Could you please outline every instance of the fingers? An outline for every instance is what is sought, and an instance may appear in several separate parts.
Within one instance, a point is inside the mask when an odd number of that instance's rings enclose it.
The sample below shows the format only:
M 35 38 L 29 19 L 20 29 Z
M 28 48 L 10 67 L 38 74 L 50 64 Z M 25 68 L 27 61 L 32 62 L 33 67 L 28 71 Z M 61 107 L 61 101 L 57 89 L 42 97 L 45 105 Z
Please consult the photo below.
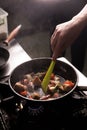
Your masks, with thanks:
M 60 45 L 62 37 L 60 36 L 60 32 L 58 28 L 59 27 L 56 27 L 54 32 L 51 37 L 51 46 L 53 53 L 52 57 L 54 61 L 55 60 L 56 60 L 57 57 L 60 56 L 61 48 L 61 43 Z
M 51 37 L 51 47 L 53 52 L 56 45 L 57 39 L 56 37 L 57 33 L 56 35 L 56 30 L 55 30 Z
M 55 60 L 60 56 L 61 48 L 59 46 L 59 42 L 58 40 L 53 51 L 53 55 L 52 56 L 53 60 Z
M 57 49 L 56 47 L 57 45 L 58 40 L 57 31 L 55 27 L 55 30 L 51 37 L 51 46 L 53 53 L 52 57 L 54 61 L 55 59 L 56 61 L 57 55 L 57 51 L 56 53 Z

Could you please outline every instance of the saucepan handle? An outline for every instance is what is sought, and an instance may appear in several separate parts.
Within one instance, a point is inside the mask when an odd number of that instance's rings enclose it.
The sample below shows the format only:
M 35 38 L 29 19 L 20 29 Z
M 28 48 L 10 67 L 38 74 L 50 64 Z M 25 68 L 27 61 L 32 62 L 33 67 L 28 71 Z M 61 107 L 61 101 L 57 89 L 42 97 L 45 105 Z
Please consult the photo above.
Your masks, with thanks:
M 8 44 L 14 37 L 15 39 L 15 37 L 18 33 L 21 27 L 21 25 L 19 25 L 14 29 L 13 30 L 9 35 L 6 40 L 5 40 L 2 42 L 8 46 Z

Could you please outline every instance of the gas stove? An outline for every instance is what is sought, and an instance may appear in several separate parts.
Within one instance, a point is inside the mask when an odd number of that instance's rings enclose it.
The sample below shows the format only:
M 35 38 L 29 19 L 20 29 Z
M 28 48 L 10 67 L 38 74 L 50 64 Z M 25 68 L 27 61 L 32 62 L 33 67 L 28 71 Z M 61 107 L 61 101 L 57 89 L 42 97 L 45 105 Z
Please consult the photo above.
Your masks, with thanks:
M 87 114 L 87 102 L 85 99 L 86 96 L 84 92 L 75 90 L 72 94 L 66 97 L 66 98 L 59 101 L 59 100 L 55 102 L 43 104 L 34 104 L 21 98 L 15 96 L 10 87 L 8 83 L 8 79 L 11 72 L 15 67 L 22 63 L 31 59 L 18 43 L 14 40 L 8 48 L 8 49 L 10 53 L 10 57 L 8 62 L 5 68 L 0 73 L 0 117 L 0 130 L 15 130 L 19 129 L 24 130 L 28 130 L 37 129 L 41 130 L 45 129 L 49 130 L 53 129 L 65 130 L 79 129 L 80 127 L 80 130 L 86 130 Z M 15 59 L 13 58 L 15 55 Z
M 68 97 L 59 101 L 50 103 L 42 104 L 44 103 L 36 105 L 32 103 L 32 105 L 30 102 L 23 99 L 19 98 L 15 96 L 14 95 L 9 86 L 10 85 L 4 84 L 0 84 L 0 130 L 15 130 L 19 129 L 23 130 L 41 129 L 49 129 L 47 130 L 54 129 L 67 130 L 67 129 L 71 130 L 69 126 L 70 126 L 70 122 L 72 124 L 73 121 L 73 129 L 78 128 L 81 126 L 82 130 L 86 128 L 87 114 L 87 101 L 82 99 L 82 100 L 77 98 L 73 95 L 77 95 L 79 97 L 83 97 L 82 93 L 76 91 L 74 92 Z

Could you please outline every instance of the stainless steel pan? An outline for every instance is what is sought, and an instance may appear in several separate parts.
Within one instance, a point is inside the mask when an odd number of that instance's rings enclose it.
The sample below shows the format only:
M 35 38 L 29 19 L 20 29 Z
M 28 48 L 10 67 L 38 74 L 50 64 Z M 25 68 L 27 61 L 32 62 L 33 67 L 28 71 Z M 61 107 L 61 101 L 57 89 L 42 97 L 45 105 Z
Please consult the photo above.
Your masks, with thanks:
M 22 79 L 22 77 L 26 74 L 33 72 L 39 72 L 44 70 L 45 71 L 47 70 L 50 64 L 51 60 L 51 58 L 36 58 L 34 59 L 33 59 L 29 61 L 23 63 L 15 68 L 12 72 L 9 79 L 9 83 L 10 87 L 16 96 L 17 96 L 31 102 L 34 102 L 35 104 L 38 103 L 48 102 L 57 101 L 61 99 L 63 99 L 69 95 L 77 88 L 79 89 L 78 84 L 78 77 L 76 72 L 74 68 L 73 68 L 68 64 L 59 60 L 56 61 L 56 66 L 55 64 L 54 70 L 53 72 L 61 77 L 63 78 L 61 79 L 66 79 L 64 80 L 68 79 L 74 82 L 74 87 L 68 92 L 64 95 L 60 97 L 50 100 L 33 100 L 23 96 L 18 93 L 14 90 L 14 87 L 15 83 Z M 85 88 L 86 89 L 87 91 L 87 88 Z

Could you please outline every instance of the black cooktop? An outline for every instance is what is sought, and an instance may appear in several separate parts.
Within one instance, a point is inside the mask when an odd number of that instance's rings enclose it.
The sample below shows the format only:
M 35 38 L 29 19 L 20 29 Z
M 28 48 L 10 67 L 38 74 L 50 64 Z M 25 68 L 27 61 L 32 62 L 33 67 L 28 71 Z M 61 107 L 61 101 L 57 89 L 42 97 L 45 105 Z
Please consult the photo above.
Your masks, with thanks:
M 30 102 L 15 96 L 13 92 L 11 90 L 8 84 L 0 84 L 0 130 L 16 130 L 18 129 L 25 130 L 40 129 L 38 130 L 45 129 L 49 129 L 47 130 L 53 129 L 66 130 L 79 129 L 79 126 L 81 130 L 86 130 L 87 112 L 87 101 L 84 99 L 76 99 L 76 96 L 74 97 L 75 94 L 79 97 L 83 97 L 83 95 L 82 94 L 75 91 L 76 92 L 74 92 L 66 98 L 59 101 L 59 100 L 55 102 L 43 104 L 33 105 L 33 103 L 31 104 Z M 72 128 L 71 126 L 72 124 Z

